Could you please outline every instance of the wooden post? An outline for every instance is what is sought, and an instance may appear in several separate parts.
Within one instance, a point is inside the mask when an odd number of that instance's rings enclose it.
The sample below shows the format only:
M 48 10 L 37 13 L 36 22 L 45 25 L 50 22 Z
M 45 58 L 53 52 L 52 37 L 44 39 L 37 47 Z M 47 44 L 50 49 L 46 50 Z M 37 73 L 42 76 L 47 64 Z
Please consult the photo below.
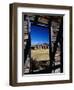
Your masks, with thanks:
M 50 18 L 48 23 L 49 27 L 49 46 L 50 50 L 49 51 L 50 59 L 49 72 L 50 74 L 52 71 L 52 65 L 53 61 L 52 57 L 53 59 L 52 55 L 52 51 L 51 38 L 51 18 Z

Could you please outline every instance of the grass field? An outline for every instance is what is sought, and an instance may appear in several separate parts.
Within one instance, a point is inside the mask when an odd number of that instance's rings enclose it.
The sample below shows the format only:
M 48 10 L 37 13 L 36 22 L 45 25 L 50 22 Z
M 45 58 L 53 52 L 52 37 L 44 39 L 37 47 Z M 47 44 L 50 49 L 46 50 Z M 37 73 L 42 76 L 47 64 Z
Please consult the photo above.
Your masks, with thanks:
M 48 61 L 50 59 L 49 54 L 49 49 L 34 49 L 36 50 L 31 50 L 31 57 L 33 60 L 40 61 Z

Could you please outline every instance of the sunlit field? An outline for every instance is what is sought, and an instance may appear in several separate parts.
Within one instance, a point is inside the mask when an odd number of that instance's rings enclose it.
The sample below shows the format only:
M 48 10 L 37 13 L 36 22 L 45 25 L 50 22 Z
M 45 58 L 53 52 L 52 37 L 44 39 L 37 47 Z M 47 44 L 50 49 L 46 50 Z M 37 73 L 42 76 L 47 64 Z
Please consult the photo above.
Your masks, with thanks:
M 50 59 L 49 56 L 49 49 L 34 49 L 36 50 L 31 50 L 31 56 L 33 60 L 40 61 L 48 61 Z

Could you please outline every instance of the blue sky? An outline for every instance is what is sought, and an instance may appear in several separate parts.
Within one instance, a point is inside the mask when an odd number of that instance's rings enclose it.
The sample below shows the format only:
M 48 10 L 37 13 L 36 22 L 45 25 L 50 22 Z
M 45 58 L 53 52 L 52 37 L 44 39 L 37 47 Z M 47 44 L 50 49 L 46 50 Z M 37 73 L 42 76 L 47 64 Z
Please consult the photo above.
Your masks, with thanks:
M 45 43 L 49 43 L 49 36 L 48 33 L 49 35 L 48 28 L 46 27 L 42 27 L 34 25 L 31 25 L 31 43 L 32 45 Z

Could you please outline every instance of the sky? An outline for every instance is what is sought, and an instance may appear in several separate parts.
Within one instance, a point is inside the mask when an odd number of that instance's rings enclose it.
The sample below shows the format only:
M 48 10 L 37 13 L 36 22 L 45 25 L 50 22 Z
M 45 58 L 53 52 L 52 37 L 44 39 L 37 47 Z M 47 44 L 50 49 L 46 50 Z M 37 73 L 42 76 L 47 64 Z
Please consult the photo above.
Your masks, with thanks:
M 43 27 L 34 25 L 31 25 L 31 35 L 30 33 L 31 37 L 31 44 L 33 45 L 38 44 L 49 43 L 49 37 L 48 33 L 49 35 L 48 28 L 47 27 Z

